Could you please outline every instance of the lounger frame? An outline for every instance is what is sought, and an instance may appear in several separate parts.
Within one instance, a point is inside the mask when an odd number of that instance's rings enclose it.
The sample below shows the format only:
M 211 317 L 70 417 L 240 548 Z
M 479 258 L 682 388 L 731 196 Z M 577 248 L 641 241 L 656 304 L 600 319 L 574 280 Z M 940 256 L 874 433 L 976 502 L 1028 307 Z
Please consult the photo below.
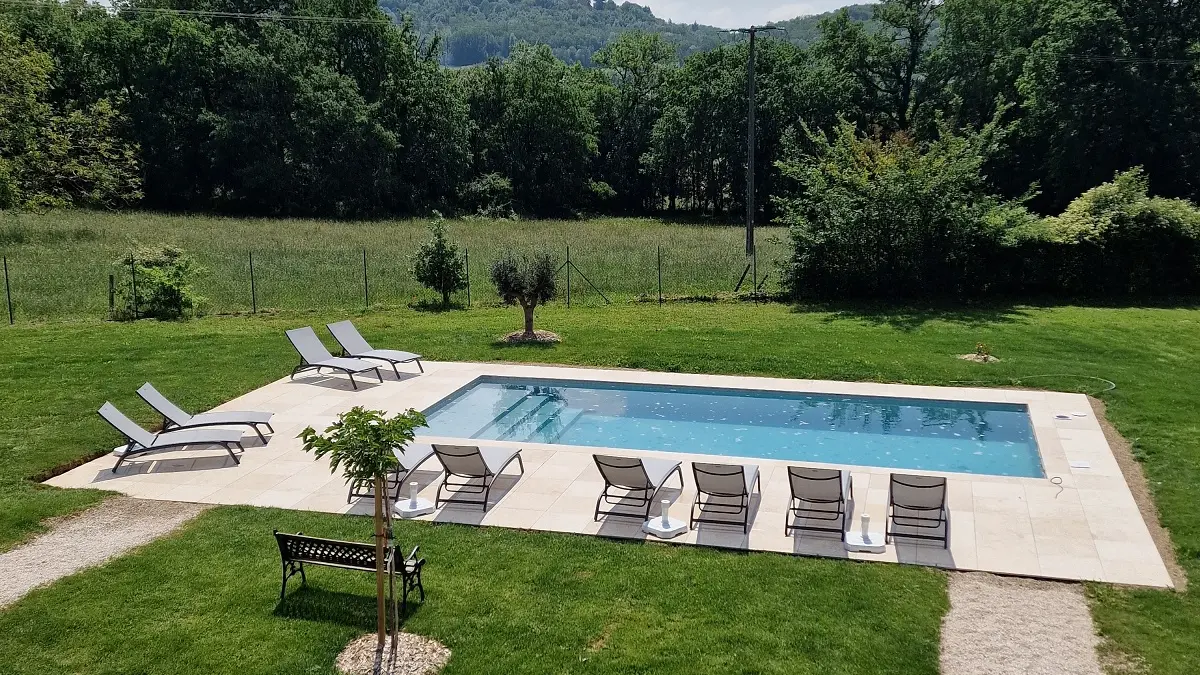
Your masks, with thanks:
M 518 450 L 509 457 L 494 472 L 488 466 L 482 474 L 467 474 L 454 471 L 441 460 L 441 453 L 450 448 L 463 448 L 475 446 L 451 446 L 434 444 L 435 453 L 443 465 L 444 477 L 437 490 L 435 497 L 435 508 L 451 503 L 481 506 L 485 512 L 489 504 L 490 492 L 496 478 L 514 461 L 519 462 L 520 476 L 524 474 L 523 460 Z M 482 495 L 482 501 L 468 498 L 458 498 L 459 494 L 474 495 Z M 480 451 L 479 455 L 481 462 L 486 463 Z M 444 489 L 449 496 L 442 497 Z M 474 448 L 478 453 L 479 447 Z
M 885 526 L 885 543 L 890 543 L 893 538 L 900 538 L 935 541 L 941 542 L 944 548 L 949 548 L 950 524 L 947 502 L 948 485 L 946 479 L 923 476 L 912 476 L 900 474 L 891 474 L 889 484 L 888 510 Z M 897 502 L 894 488 L 898 485 L 909 489 L 918 490 L 941 491 L 940 504 L 936 506 L 914 505 Z M 894 526 L 924 530 L 935 530 L 944 527 L 942 535 L 905 532 L 895 532 Z M 896 515 L 896 507 L 911 512 L 936 514 L 931 517 L 922 515 Z
M 829 470 L 828 476 L 816 477 L 802 475 L 803 467 L 788 467 L 788 472 L 791 498 L 787 515 L 785 519 L 785 536 L 792 536 L 793 531 L 805 531 L 838 533 L 843 542 L 845 541 L 848 516 L 848 503 L 854 500 L 852 475 L 847 477 L 845 481 L 846 489 L 843 489 L 843 470 Z M 792 481 L 796 476 L 801 480 L 817 483 L 828 481 L 836 483 L 839 495 L 837 499 L 802 498 L 797 495 Z M 821 521 L 838 522 L 837 527 L 818 525 L 796 525 L 801 519 L 811 521 Z M 836 509 L 804 507 L 805 503 L 817 505 L 835 505 Z
M 349 350 L 335 331 L 334 324 L 327 324 L 327 328 L 340 347 L 342 357 L 353 358 L 364 360 L 378 360 L 389 364 L 393 369 L 395 376 L 399 379 L 400 375 L 396 366 L 400 364 L 415 363 L 418 367 L 419 371 L 423 374 L 422 356 L 416 355 L 407 359 L 395 359 L 388 357 L 363 353 L 353 353 Z M 341 322 L 348 325 L 368 347 L 370 346 L 350 321 Z
M 232 421 L 195 422 L 194 419 L 203 415 L 187 415 L 190 419 L 185 423 L 176 422 L 169 416 L 168 411 L 162 410 L 159 405 L 152 401 L 149 392 L 143 391 L 147 386 L 152 391 L 158 394 L 167 403 L 177 408 L 175 404 L 168 399 L 149 383 L 147 383 L 137 390 L 138 395 L 152 408 L 163 416 L 162 430 L 166 431 L 180 429 L 189 429 L 210 427 L 239 426 L 247 426 L 255 432 L 263 443 L 267 444 L 267 439 L 260 429 L 259 424 L 265 425 L 269 433 L 274 434 L 275 430 L 270 422 Z
M 323 368 L 327 368 L 345 373 L 348 377 L 354 389 L 357 390 L 358 386 L 354 376 L 355 371 L 351 369 L 338 366 L 309 364 L 301 355 L 301 363 L 292 370 L 290 379 L 294 379 L 297 374 L 311 370 L 316 370 L 319 375 Z M 378 367 L 372 369 L 381 384 L 383 382 L 381 373 L 379 371 Z M 365 370 L 356 372 L 369 372 Z
M 604 489 L 598 498 L 594 512 L 594 521 L 598 521 L 603 517 L 610 516 L 648 520 L 655 496 L 666 484 L 672 475 L 678 475 L 681 488 L 683 484 L 682 465 L 678 464 L 664 476 L 661 482 L 654 486 L 647 476 L 648 487 L 638 488 L 618 485 L 611 482 L 603 470 L 603 466 L 621 469 L 631 468 L 605 464 L 602 456 L 592 455 L 605 483 Z M 618 510 L 616 507 L 642 509 L 641 513 Z M 617 494 L 610 491 L 615 490 L 623 490 L 625 494 Z M 603 504 L 614 508 L 602 510 Z
M 693 462 L 692 466 L 697 490 L 690 512 L 689 530 L 701 523 L 719 525 L 741 525 L 744 532 L 748 534 L 750 528 L 752 495 L 756 487 L 761 495 L 761 471 L 755 471 L 754 483 L 748 490 L 746 486 L 745 467 L 741 465 L 706 464 Z M 703 476 L 711 476 L 715 478 L 730 478 L 736 476 L 741 486 L 741 490 L 737 492 L 726 492 L 702 488 L 706 480 Z M 705 512 L 717 514 L 732 515 L 745 514 L 740 522 L 726 518 L 704 517 Z M 727 471 L 713 471 L 709 468 L 741 469 L 737 472 Z M 721 503 L 721 499 L 738 499 L 737 503 Z M 706 502 L 703 497 L 709 498 Z

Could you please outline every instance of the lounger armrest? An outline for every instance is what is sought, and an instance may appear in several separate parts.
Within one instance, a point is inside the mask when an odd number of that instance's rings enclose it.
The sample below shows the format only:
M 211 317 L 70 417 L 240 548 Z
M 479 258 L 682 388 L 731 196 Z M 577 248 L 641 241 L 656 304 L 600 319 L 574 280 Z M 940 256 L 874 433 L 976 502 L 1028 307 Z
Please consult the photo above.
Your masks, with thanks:
M 405 561 L 411 561 L 416 559 L 417 554 L 419 550 L 419 545 L 414 547 L 407 557 Z

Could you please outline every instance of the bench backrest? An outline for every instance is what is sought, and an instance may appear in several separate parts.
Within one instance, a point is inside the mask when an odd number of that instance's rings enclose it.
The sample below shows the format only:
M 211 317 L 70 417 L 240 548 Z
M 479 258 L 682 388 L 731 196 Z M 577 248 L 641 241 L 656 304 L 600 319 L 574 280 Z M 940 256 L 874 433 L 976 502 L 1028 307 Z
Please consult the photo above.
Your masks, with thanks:
M 372 570 L 376 569 L 376 552 L 373 544 L 324 539 L 305 536 L 301 534 L 291 535 L 275 531 L 275 536 L 284 562 L 297 562 Z

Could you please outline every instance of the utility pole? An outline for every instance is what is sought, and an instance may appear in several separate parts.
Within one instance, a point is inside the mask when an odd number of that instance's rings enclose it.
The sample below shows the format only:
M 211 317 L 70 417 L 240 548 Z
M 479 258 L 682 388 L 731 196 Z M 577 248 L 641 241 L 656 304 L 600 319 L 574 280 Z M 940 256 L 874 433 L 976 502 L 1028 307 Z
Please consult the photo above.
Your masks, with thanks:
M 748 28 L 734 29 L 729 32 L 749 35 L 749 52 L 747 66 L 748 94 L 747 151 L 746 235 L 746 256 L 755 256 L 755 246 L 754 229 L 756 212 L 755 201 L 755 152 L 756 118 L 755 57 L 756 37 L 759 32 L 784 31 L 783 27 L 773 26 L 752 26 Z

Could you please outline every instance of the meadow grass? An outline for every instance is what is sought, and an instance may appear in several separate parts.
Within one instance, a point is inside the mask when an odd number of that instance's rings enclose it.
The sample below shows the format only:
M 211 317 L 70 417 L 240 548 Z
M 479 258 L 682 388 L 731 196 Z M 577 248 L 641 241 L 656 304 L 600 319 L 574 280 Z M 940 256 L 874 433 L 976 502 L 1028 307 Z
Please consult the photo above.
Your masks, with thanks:
M 7 415 L 0 429 L 0 547 L 10 546 L 38 531 L 44 518 L 69 512 L 100 496 L 96 493 L 35 488 L 25 477 L 117 444 L 118 439 L 93 412 L 108 399 L 146 424 L 158 421 L 134 396 L 135 387 L 150 378 L 186 408 L 205 409 L 288 373 L 296 358 L 283 336 L 284 328 L 353 316 L 369 342 L 423 352 L 429 359 L 544 362 L 675 371 L 946 385 L 970 382 L 1095 392 L 1108 404 L 1108 417 L 1135 446 L 1184 570 L 1193 577 L 1200 569 L 1200 394 L 1200 309 L 994 306 L 950 310 L 846 308 L 832 311 L 802 311 L 775 304 L 708 303 L 540 309 L 537 325 L 563 335 L 564 343 L 552 348 L 498 346 L 494 338 L 519 326 L 519 311 L 495 308 L 433 313 L 402 310 L 364 314 L 324 311 L 252 317 L 212 317 L 189 322 L 116 324 L 91 320 L 0 328 L 0 407 Z M 293 665 L 290 649 L 308 654 L 319 673 L 350 629 L 306 615 L 284 627 L 270 613 L 275 575 L 268 528 L 277 523 L 316 532 L 369 535 L 367 524 L 344 518 L 287 514 L 241 510 L 211 514 L 197 526 L 204 533 L 211 517 L 256 547 L 234 556 L 221 548 L 218 534 L 185 534 L 109 565 L 111 569 L 88 573 L 35 594 L 0 616 L 11 633 L 0 651 L 0 672 L 33 672 L 32 653 L 64 648 L 73 654 L 60 670 L 104 673 L 106 657 L 128 671 L 199 672 L 241 649 L 217 655 L 221 642 L 267 641 L 263 658 Z M 1114 649 L 1145 662 L 1148 672 L 1174 674 L 1200 673 L 1200 594 L 1094 586 L 1089 587 L 1096 624 Z M 861 601 L 856 620 L 830 624 L 838 631 L 864 632 L 877 612 L 871 585 L 855 588 L 849 565 L 842 581 L 820 581 Z M 145 646 L 147 657 L 118 656 L 122 622 L 136 619 L 125 603 L 147 615 L 140 625 L 172 649 Z M 448 639 L 468 663 L 498 647 L 473 645 L 466 636 L 438 629 L 472 617 L 460 606 L 453 616 L 429 620 L 428 633 Z M 647 653 L 634 650 L 601 669 L 592 661 L 547 661 L 561 671 L 653 671 Z M 571 635 L 533 632 L 529 653 L 542 657 L 556 639 L 573 648 L 599 619 L 589 618 L 588 630 Z M 784 659 L 775 647 L 754 643 L 763 658 L 742 668 L 749 671 L 809 667 Z M 515 540 L 504 556 L 566 548 L 530 534 Z M 652 641 L 659 624 L 633 628 L 638 612 L 615 624 L 635 641 Z M 985 342 L 1002 361 L 984 365 L 956 358 Z M 163 581 L 164 592 L 123 590 L 135 580 L 163 580 L 170 569 L 181 581 Z M 491 610 L 477 627 L 506 633 L 507 610 Z M 410 535 L 420 542 L 483 535 L 446 534 L 436 528 Z M 694 569 L 696 586 L 720 575 L 721 563 Z M 369 580 L 347 580 L 354 596 L 370 597 Z M 227 562 L 248 565 L 246 575 L 208 569 Z M 943 601 L 939 588 L 924 594 L 920 612 Z M 637 583 L 625 587 L 624 599 L 655 592 Z M 722 638 L 714 630 L 692 632 L 700 644 Z M 936 672 L 936 661 L 922 655 L 917 672 Z M 909 574 L 903 567 L 878 566 L 880 575 Z M 778 565 L 836 565 L 844 563 L 789 560 Z M 1114 381 L 1118 388 L 1104 393 L 1094 376 Z M 735 598 L 707 598 L 717 607 L 739 601 Z M 768 567 L 741 570 L 747 575 L 775 573 Z M 704 653 L 708 659 L 733 648 L 724 645 Z M 246 672 L 292 672 L 264 666 Z M 729 626 L 745 620 L 746 614 L 732 613 Z M 581 603 L 599 603 L 610 588 Z M 836 672 L 841 661 L 831 660 L 825 672 Z M 872 672 L 850 664 L 842 672 Z M 768 622 L 753 631 L 771 633 Z M 673 660 L 664 673 L 682 668 Z M 908 583 L 900 576 L 882 583 Z
M 362 309 L 367 301 L 377 307 L 398 307 L 440 297 L 416 283 L 410 272 L 412 254 L 427 237 L 428 220 L 349 222 L 314 220 L 246 219 L 137 213 L 55 212 L 46 215 L 0 212 L 0 253 L 8 257 L 17 320 L 107 316 L 109 274 L 117 274 L 122 282 L 129 271 L 113 264 L 138 244 L 174 244 L 191 253 L 207 271 L 196 282 L 196 292 L 207 300 L 202 307 L 210 313 L 250 312 L 252 308 L 250 259 L 253 254 L 258 309 Z M 503 250 L 530 251 L 544 248 L 564 263 L 568 246 L 577 269 L 609 299 L 624 302 L 640 296 L 658 298 L 658 247 L 662 247 L 662 288 L 667 297 L 731 295 L 745 267 L 744 234 L 740 227 L 672 224 L 655 219 L 607 219 L 582 221 L 449 221 L 449 236 L 468 252 L 473 304 L 497 303 L 488 275 L 488 266 Z M 759 238 L 759 278 L 771 291 L 779 287 L 775 268 L 784 251 L 782 229 L 765 227 Z M 603 298 L 576 272 L 571 272 L 572 303 L 603 304 Z M 565 299 L 566 271 L 562 272 L 560 293 Z M 457 302 L 466 302 L 466 292 L 456 295 Z M 367 271 L 364 285 L 364 250 Z

